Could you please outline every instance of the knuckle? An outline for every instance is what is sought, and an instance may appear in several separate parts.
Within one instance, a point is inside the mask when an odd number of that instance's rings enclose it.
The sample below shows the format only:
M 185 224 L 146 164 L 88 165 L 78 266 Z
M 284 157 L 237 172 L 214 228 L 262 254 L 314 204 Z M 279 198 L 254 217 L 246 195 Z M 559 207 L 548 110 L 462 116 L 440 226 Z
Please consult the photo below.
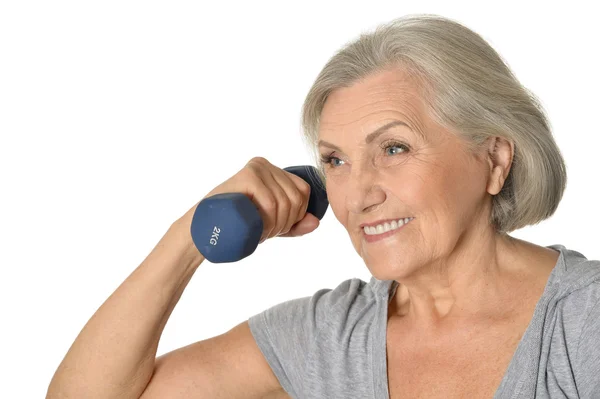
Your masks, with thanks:
M 304 194 L 297 191 L 291 195 L 291 201 L 294 207 L 300 207 L 304 204 L 305 200 L 304 198 L 305 198 Z
M 300 185 L 300 189 L 301 193 L 307 196 L 310 194 L 311 189 L 310 184 L 303 180 L 302 181 Z
M 285 193 L 279 190 L 277 190 L 275 195 L 277 207 L 278 207 L 280 212 L 285 212 L 289 206 L 289 199 L 285 194 Z
M 265 158 L 260 156 L 255 156 L 257 157 L 254 157 L 247 163 L 250 164 L 254 163 L 263 165 L 265 164 L 268 164 L 268 162 Z
M 274 196 L 270 196 L 264 201 L 263 206 L 268 213 L 270 214 L 277 209 L 278 203 L 278 202 Z
M 285 212 L 289 212 L 291 210 L 292 206 L 292 200 L 287 195 L 283 195 L 282 198 L 281 202 L 283 211 Z

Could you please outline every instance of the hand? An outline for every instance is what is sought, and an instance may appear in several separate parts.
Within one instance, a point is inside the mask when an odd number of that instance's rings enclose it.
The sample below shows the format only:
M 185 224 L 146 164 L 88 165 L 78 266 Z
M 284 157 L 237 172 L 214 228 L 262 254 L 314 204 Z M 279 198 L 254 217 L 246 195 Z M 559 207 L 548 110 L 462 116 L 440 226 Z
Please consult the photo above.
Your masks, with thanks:
M 263 231 L 259 243 L 276 236 L 287 237 L 294 237 L 303 235 L 313 231 L 319 226 L 319 219 L 313 215 L 306 212 L 311 189 L 309 184 L 301 178 L 273 165 L 263 157 L 254 157 L 242 169 L 230 178 L 210 191 L 203 199 L 217 194 L 234 192 L 245 194 L 256 206 L 263 221 Z M 194 213 L 199 201 L 184 215 L 177 222 L 189 230 Z

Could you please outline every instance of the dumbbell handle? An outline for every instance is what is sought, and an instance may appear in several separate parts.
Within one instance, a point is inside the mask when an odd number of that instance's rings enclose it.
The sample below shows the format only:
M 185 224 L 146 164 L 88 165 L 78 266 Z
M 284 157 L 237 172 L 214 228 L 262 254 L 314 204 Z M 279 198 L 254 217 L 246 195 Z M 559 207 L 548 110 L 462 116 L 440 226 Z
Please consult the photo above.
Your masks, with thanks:
M 199 251 L 207 260 L 213 263 L 222 263 L 233 262 L 243 259 L 254 252 L 262 236 L 264 225 L 256 206 L 244 193 L 222 193 L 203 199 L 198 205 L 193 216 L 191 227 L 192 240 Z M 282 169 L 300 177 L 311 186 L 307 212 L 312 214 L 320 220 L 324 216 L 329 204 L 326 192 L 319 178 L 315 167 L 308 165 L 286 167 Z

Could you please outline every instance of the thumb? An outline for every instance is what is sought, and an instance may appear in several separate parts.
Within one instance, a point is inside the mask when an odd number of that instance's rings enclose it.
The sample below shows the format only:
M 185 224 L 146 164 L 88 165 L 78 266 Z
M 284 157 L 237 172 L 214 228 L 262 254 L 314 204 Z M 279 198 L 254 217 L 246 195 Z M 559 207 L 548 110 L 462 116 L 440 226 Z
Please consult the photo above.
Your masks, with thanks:
M 277 236 L 280 237 L 295 237 L 304 235 L 313 231 L 319 226 L 320 220 L 316 217 L 310 213 L 306 213 L 303 219 L 294 225 L 292 227 L 287 233 Z

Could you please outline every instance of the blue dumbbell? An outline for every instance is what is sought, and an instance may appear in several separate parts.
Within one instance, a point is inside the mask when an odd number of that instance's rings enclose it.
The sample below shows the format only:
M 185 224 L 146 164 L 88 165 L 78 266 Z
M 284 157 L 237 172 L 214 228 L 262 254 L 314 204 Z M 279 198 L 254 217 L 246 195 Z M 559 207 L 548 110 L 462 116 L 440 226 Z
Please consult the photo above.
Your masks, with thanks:
M 245 195 L 241 193 L 222 193 L 203 199 L 198 205 L 193 216 L 191 227 L 191 236 L 195 245 L 201 254 L 209 261 L 213 263 L 225 263 L 238 261 L 252 254 L 257 247 L 263 232 L 263 221 L 254 203 Z M 307 165 L 289 167 L 282 169 L 300 177 L 310 184 L 311 188 L 307 212 L 312 214 L 320 220 L 324 216 L 329 204 L 326 193 L 319 178 L 315 167 Z

